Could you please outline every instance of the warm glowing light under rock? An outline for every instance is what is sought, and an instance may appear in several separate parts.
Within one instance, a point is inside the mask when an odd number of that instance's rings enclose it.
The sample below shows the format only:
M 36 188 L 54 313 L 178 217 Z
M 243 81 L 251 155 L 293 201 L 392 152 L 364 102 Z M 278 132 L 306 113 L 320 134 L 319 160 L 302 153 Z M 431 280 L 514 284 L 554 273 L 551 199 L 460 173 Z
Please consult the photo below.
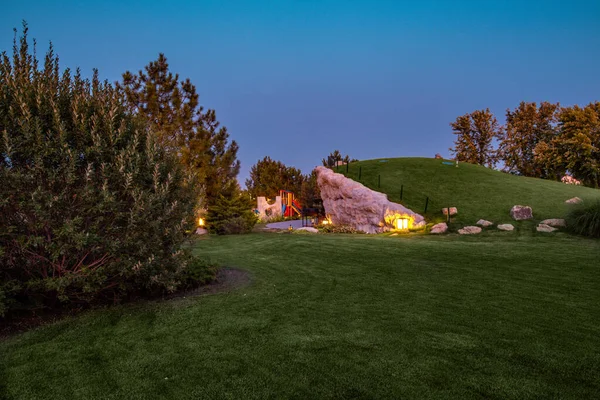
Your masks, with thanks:
M 409 219 L 407 218 L 397 218 L 395 221 L 395 228 L 399 230 L 407 230 L 409 227 Z
M 329 221 L 327 220 L 323 220 L 322 223 L 322 225 L 328 225 L 329 223 Z
M 205 220 L 203 218 L 199 218 L 198 220 L 198 224 L 201 228 L 202 227 L 205 225 Z

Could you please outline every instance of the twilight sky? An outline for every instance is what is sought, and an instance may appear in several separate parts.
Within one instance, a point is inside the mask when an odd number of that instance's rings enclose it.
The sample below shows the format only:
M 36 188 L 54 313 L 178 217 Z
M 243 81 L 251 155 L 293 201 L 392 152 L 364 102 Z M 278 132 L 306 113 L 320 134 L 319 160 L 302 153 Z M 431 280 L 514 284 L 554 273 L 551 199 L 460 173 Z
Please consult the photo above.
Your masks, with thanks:
M 600 100 L 600 0 L 487 1 L 317 0 L 230 1 L 224 0 L 171 1 L 93 1 L 28 1 L 5 2 L 0 15 L 0 50 L 11 50 L 14 26 L 18 28 L 24 18 L 30 26 L 30 37 L 37 39 L 40 56 L 52 40 L 63 67 L 80 68 L 87 77 L 98 67 L 101 78 L 116 81 L 125 70 L 138 71 L 162 52 L 168 57 L 172 71 L 189 78 L 197 87 L 202 105 L 216 110 L 217 116 L 240 146 L 238 156 L 242 163 L 240 182 L 244 182 L 253 163 L 266 155 L 308 172 L 334 149 L 359 159 L 387 157 L 448 155 L 454 139 L 448 124 L 459 115 L 489 106 L 502 123 L 506 108 L 515 108 L 520 101 L 549 101 L 569 105 Z

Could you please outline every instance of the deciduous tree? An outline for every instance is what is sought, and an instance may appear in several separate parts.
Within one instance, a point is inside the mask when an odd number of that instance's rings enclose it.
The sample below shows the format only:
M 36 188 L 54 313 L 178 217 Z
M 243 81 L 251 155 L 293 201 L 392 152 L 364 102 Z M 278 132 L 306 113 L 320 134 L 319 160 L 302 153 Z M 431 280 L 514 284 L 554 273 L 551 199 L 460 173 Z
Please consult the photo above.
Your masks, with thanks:
M 541 178 L 556 178 L 556 170 L 550 166 L 537 162 L 535 155 L 547 146 L 558 133 L 556 116 L 559 105 L 543 101 L 538 107 L 536 103 L 521 102 L 519 106 L 513 110 L 508 109 L 506 113 L 506 127 L 500 143 L 499 152 L 499 158 L 503 161 L 505 171 L 525 176 Z
M 454 148 L 449 149 L 459 161 L 491 167 L 495 165 L 497 161 L 497 152 L 493 146 L 493 140 L 501 135 L 501 128 L 496 119 L 489 109 L 484 110 L 478 110 L 471 113 L 460 116 L 455 121 L 450 124 L 454 133 L 457 137 Z

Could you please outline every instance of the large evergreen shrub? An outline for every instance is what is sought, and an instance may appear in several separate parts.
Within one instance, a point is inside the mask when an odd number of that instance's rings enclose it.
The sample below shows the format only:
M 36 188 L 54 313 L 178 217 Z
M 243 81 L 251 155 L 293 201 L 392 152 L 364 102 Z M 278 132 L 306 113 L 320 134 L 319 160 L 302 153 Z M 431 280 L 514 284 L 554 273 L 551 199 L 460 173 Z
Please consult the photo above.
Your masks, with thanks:
M 4 51 L 0 65 L 0 204 L 0 315 L 11 309 L 55 306 L 61 302 L 85 303 L 101 299 L 114 301 L 131 294 L 145 294 L 176 290 L 186 278 L 187 254 L 180 249 L 197 194 L 178 162 L 157 145 L 146 125 L 127 113 L 118 94 L 110 84 L 98 81 L 97 71 L 90 82 L 68 69 L 60 73 L 58 60 L 51 47 L 41 66 L 28 47 L 26 25 L 22 37 L 14 43 L 12 58 Z
M 258 219 L 256 215 L 252 210 L 254 203 L 249 196 L 239 193 L 230 197 L 220 196 L 208 207 L 207 220 L 208 229 L 212 233 L 221 234 L 241 234 L 251 232 Z

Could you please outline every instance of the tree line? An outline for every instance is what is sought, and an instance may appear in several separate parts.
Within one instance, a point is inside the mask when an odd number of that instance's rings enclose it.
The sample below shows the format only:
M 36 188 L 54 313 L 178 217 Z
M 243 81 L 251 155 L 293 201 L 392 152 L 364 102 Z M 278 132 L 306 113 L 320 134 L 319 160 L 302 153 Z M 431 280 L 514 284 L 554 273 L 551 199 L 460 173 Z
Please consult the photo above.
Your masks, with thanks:
M 522 102 L 514 109 L 507 109 L 505 126 L 501 126 L 489 109 L 475 111 L 458 117 L 450 124 L 456 137 L 454 145 L 450 150 L 457 160 L 493 168 L 502 162 L 504 171 L 519 175 L 546 179 L 559 180 L 566 175 L 570 175 L 587 186 L 600 187 L 600 102 L 593 102 L 583 107 L 578 105 L 563 108 L 557 103 L 543 102 L 539 104 L 532 102 Z
M 320 192 L 318 187 L 316 174 L 314 171 L 305 175 L 297 168 L 285 165 L 283 162 L 271 159 L 269 156 L 266 156 L 251 167 L 249 178 L 245 182 L 248 193 L 253 198 L 260 196 L 264 196 L 268 198 L 274 198 L 279 192 L 279 190 L 288 190 L 294 192 L 304 208 L 320 208 Z M 347 155 L 345 157 L 339 150 L 335 150 L 322 160 L 323 166 L 331 167 L 335 166 L 338 162 L 342 162 L 346 163 L 358 160 L 352 159 Z

